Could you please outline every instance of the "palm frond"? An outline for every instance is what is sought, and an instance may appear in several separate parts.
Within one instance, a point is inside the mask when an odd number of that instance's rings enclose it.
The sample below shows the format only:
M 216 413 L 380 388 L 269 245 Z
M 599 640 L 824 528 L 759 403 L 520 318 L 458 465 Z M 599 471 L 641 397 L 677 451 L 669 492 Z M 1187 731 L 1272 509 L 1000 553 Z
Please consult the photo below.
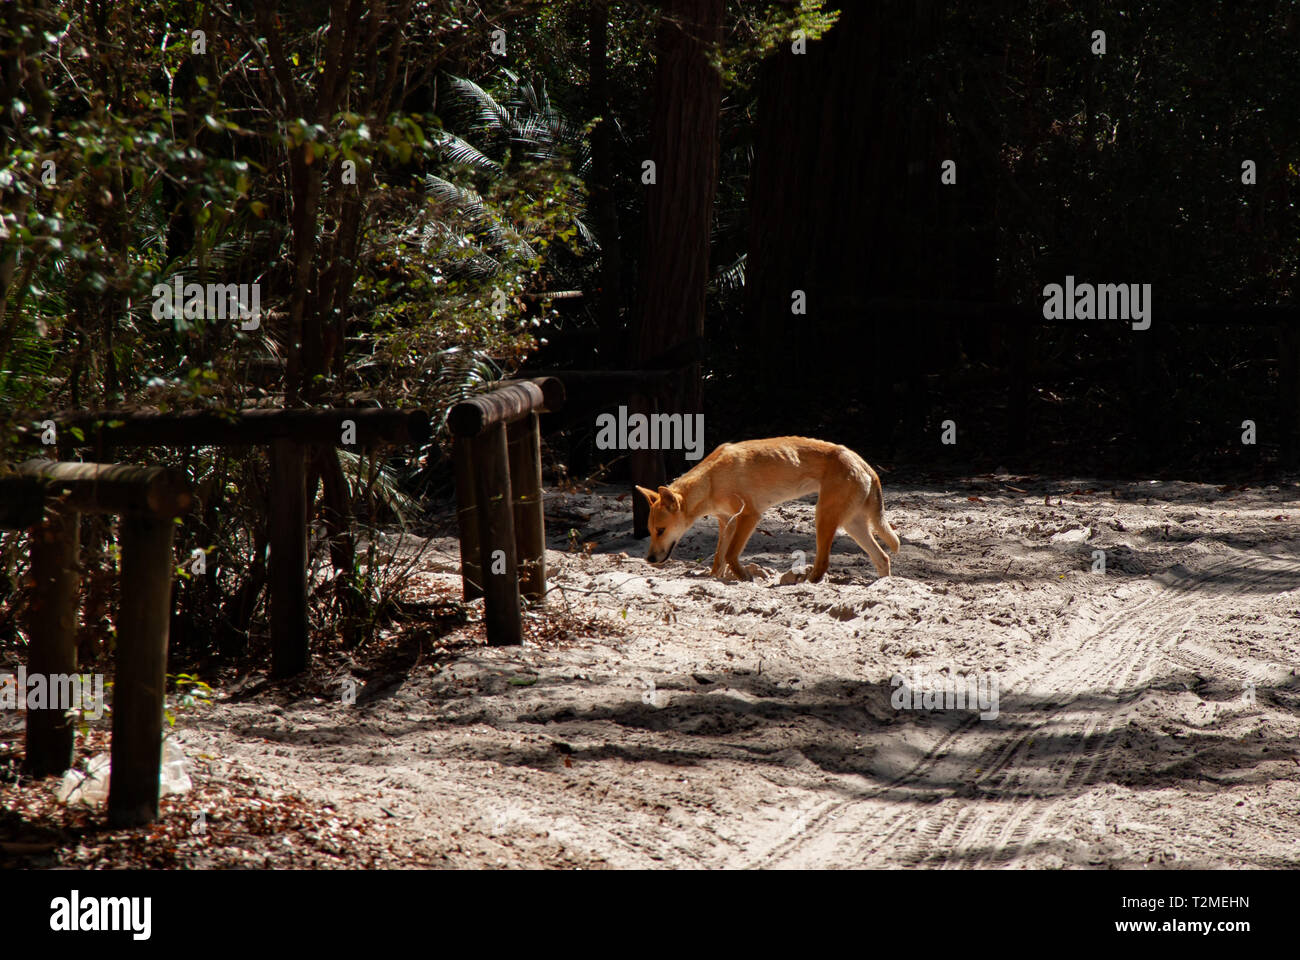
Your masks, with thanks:
M 715 291 L 735 291 L 743 288 L 745 284 L 745 271 L 747 254 L 741 254 L 733 263 L 719 271 L 714 277 L 711 285 Z
M 500 176 L 503 172 L 500 164 L 488 157 L 472 145 L 455 135 L 445 132 L 436 142 L 441 158 L 447 162 L 469 166 L 494 177 Z
M 491 132 L 513 134 L 515 123 L 510 111 L 473 81 L 463 78 L 453 76 L 448 78 L 453 90 L 472 107 L 475 125 L 479 128 Z
M 360 454 L 340 448 L 338 454 L 340 466 L 352 491 L 365 490 L 369 483 L 369 489 L 375 500 L 387 507 L 395 515 L 402 528 L 407 527 L 407 516 L 416 513 L 419 507 L 418 502 L 401 490 L 400 477 L 385 461 L 373 465 L 374 473 L 368 476 L 366 459 Z

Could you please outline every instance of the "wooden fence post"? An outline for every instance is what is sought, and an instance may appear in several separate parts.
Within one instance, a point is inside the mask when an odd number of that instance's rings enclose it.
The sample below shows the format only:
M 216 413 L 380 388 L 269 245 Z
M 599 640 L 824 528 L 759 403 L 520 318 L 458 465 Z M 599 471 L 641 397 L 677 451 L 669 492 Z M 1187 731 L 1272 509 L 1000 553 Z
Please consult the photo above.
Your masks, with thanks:
M 150 823 L 157 818 L 172 579 L 174 561 L 172 547 L 175 525 L 172 516 L 142 511 L 124 514 L 120 529 L 121 557 L 121 606 L 119 611 L 113 715 L 112 764 L 108 808 L 110 824 L 119 828 Z
M 473 457 L 475 489 L 478 508 L 480 553 L 485 599 L 485 621 L 489 646 L 508 645 L 522 643 L 522 628 L 512 500 L 505 423 L 497 422 L 488 425 L 474 441 Z
M 454 441 L 454 466 L 461 565 L 464 601 L 468 602 L 484 595 L 483 584 L 483 574 L 480 559 L 479 521 L 475 480 L 474 440 L 464 437 L 457 437 Z
M 463 585 L 466 599 L 472 599 L 480 588 L 484 597 L 485 621 L 489 645 L 521 644 L 520 563 L 525 563 L 523 587 L 540 600 L 545 592 L 544 525 L 541 490 L 539 410 L 557 410 L 564 404 L 564 385 L 553 377 L 513 382 L 456 404 L 448 414 L 447 423 L 456 440 L 455 465 Z
M 635 488 L 636 484 L 653 490 L 667 483 L 667 470 L 664 454 L 661 450 L 639 449 L 631 452 L 628 458 L 630 478 L 633 487 L 631 494 L 633 509 L 633 537 L 642 538 L 649 536 L 649 503 Z M 657 396 L 645 395 L 634 395 L 628 405 L 629 417 L 639 412 L 651 420 L 659 411 L 660 403 Z
M 1007 408 L 1008 412 L 1007 435 L 1007 450 L 1009 455 L 1022 456 L 1027 448 L 1029 432 L 1029 407 L 1031 392 L 1030 371 L 1033 360 L 1034 346 L 1037 333 L 1037 325 L 1017 317 L 1009 323 L 1012 376 L 1008 379 Z
M 544 604 L 546 589 L 546 576 L 543 503 L 542 494 L 539 415 L 532 411 L 520 420 L 510 423 L 507 429 L 509 445 L 510 481 L 514 502 L 514 524 L 522 595 Z
M 269 569 L 272 658 L 271 675 L 276 678 L 294 676 L 307 669 L 310 659 L 307 613 L 307 521 L 305 449 L 302 444 L 288 438 L 277 438 L 271 442 L 271 510 L 270 565 Z
M 43 676 L 48 696 L 47 708 L 29 711 L 26 718 L 26 767 L 34 777 L 62 773 L 72 765 L 76 723 L 66 715 L 67 704 L 58 703 L 55 675 L 75 678 L 77 667 L 76 637 L 78 578 L 76 565 L 81 515 L 65 504 L 51 504 L 44 523 L 31 530 L 31 568 L 35 586 L 32 597 L 30 629 L 31 643 L 28 653 L 28 674 Z M 18 690 L 19 698 L 26 696 L 26 690 Z

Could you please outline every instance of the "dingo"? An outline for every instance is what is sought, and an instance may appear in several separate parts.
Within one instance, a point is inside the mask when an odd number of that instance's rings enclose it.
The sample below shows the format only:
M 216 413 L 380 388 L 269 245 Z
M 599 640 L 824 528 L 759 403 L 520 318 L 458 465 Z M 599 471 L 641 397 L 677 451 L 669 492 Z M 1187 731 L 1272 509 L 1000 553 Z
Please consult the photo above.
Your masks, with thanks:
M 739 564 L 739 557 L 765 509 L 816 491 L 820 494 L 816 507 L 816 557 L 808 580 L 818 583 L 828 569 L 830 549 L 838 529 L 844 529 L 870 557 L 881 578 L 890 575 L 890 560 L 872 535 L 878 533 L 891 552 L 897 552 L 901 541 L 883 518 L 883 500 L 878 475 L 860 456 L 843 446 L 804 437 L 781 437 L 724 444 L 671 484 L 654 491 L 638 486 L 637 490 L 649 500 L 651 541 L 646 559 L 653 564 L 665 561 L 679 540 L 701 516 L 716 516 L 720 528 L 711 575 L 721 576 L 725 564 L 740 580 L 753 580 L 752 574 Z

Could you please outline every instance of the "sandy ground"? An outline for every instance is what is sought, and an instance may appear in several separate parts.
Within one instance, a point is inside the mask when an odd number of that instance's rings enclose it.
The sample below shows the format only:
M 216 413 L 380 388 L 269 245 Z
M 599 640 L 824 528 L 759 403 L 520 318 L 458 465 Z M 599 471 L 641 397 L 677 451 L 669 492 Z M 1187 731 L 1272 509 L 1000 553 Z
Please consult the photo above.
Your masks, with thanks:
M 640 560 L 645 544 L 628 538 L 630 503 L 611 492 L 547 495 L 551 604 L 601 625 L 557 643 L 511 648 L 465 647 L 454 657 L 364 685 L 354 705 L 273 689 L 184 715 L 176 728 L 199 784 L 235 780 L 297 795 L 379 832 L 409 866 L 1099 868 L 1295 867 L 1300 860 L 1300 484 L 1241 489 L 1163 482 L 1101 487 L 1095 481 L 984 477 L 948 487 L 886 485 L 886 514 L 904 541 L 891 578 L 876 580 L 868 559 L 844 534 L 837 539 L 828 578 L 813 586 L 788 573 L 798 550 L 813 552 L 812 498 L 769 510 L 745 554 L 772 574 L 749 584 L 708 578 L 716 525 L 700 523 L 659 570 Z M 998 691 L 997 709 L 900 709 L 893 701 L 907 686 L 928 689 L 950 675 Z M 429 586 L 455 585 L 454 540 L 441 540 L 420 574 Z M 1095 550 L 1105 552 L 1106 572 L 1094 572 Z

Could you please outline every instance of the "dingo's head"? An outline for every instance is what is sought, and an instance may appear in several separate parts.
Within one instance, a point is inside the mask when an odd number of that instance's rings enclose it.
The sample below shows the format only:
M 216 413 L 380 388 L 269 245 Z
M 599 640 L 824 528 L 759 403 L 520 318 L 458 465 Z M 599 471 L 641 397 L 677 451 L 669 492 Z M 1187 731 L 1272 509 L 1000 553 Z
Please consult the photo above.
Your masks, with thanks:
M 646 558 L 649 563 L 660 563 L 668 559 L 678 541 L 691 525 L 682 509 L 681 496 L 665 486 L 660 486 L 658 492 L 638 486 L 637 490 L 646 498 L 650 506 L 649 525 L 651 538 Z

